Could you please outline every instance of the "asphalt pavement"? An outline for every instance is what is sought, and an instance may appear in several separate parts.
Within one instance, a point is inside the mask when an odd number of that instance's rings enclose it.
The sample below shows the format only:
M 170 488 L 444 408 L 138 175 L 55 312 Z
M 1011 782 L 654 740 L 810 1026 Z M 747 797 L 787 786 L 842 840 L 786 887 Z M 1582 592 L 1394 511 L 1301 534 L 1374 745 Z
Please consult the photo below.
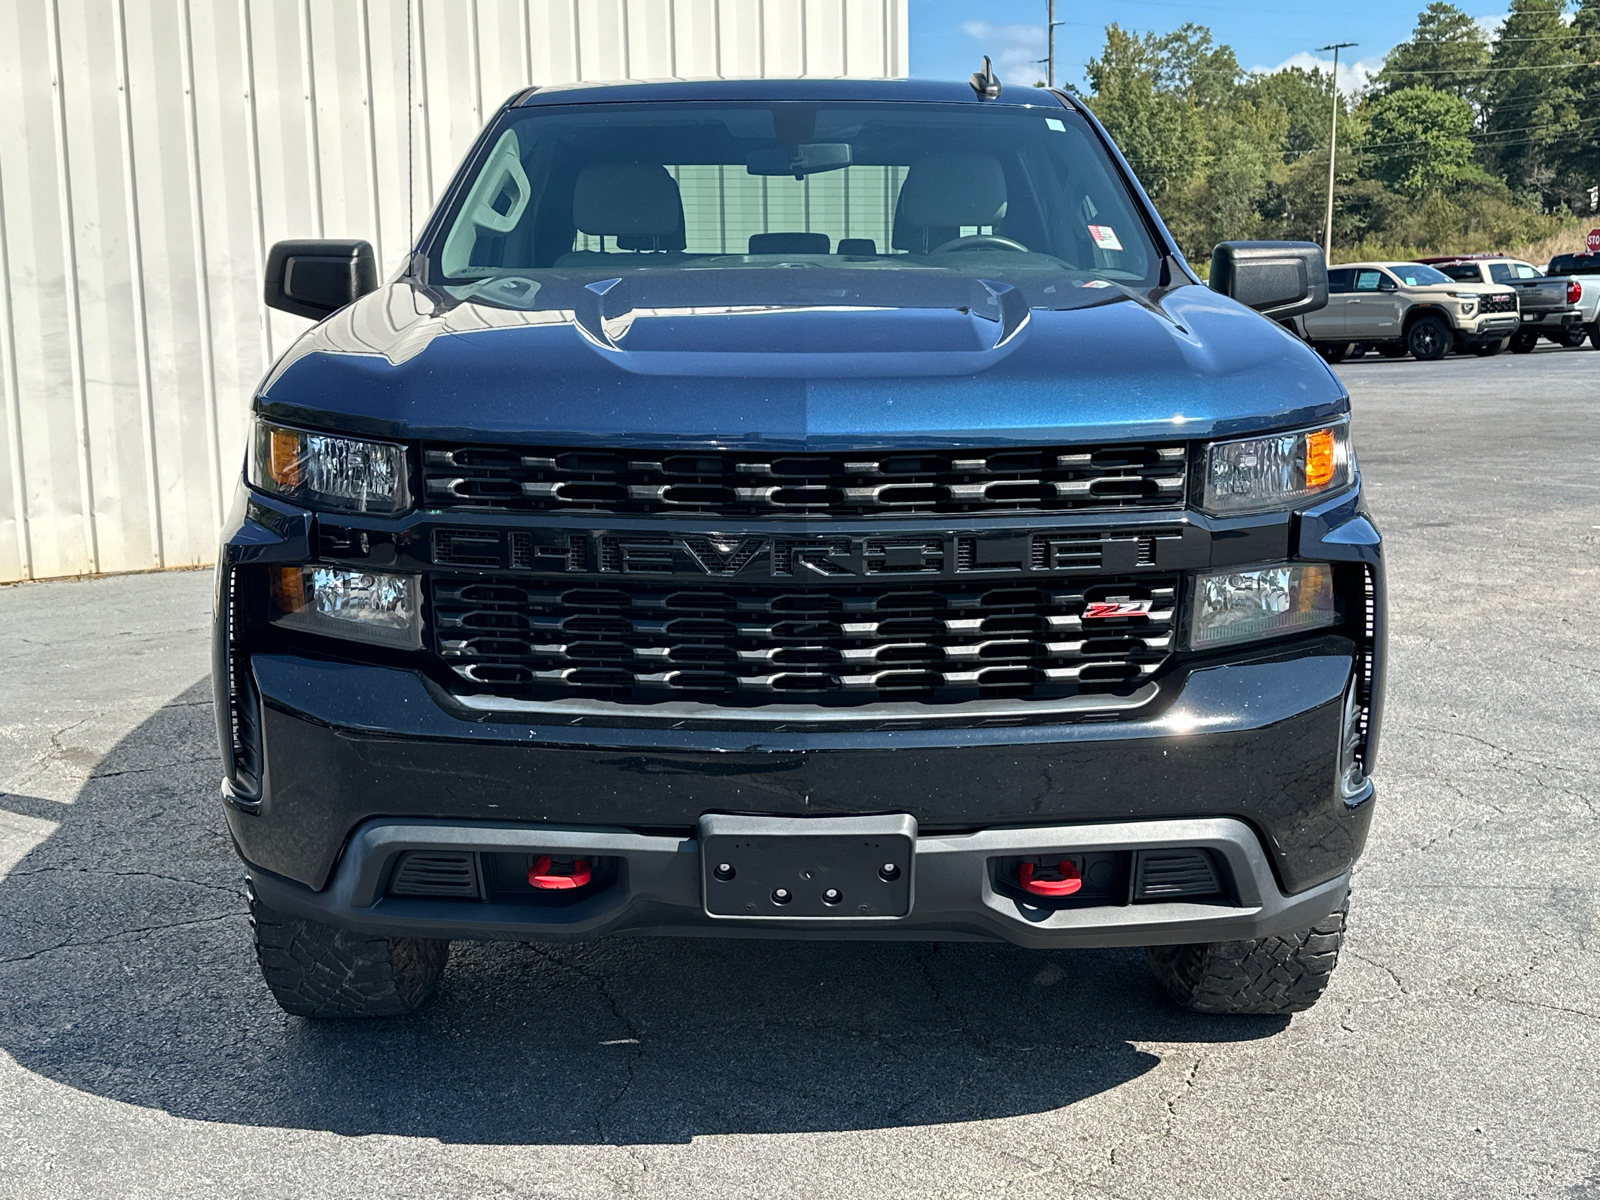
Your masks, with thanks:
M 0 1198 L 258 1198 L 897 1197 L 1600 1197 L 1600 652 L 1600 352 L 1550 349 L 1429 364 L 1364 358 L 1338 368 L 1354 396 L 1356 442 L 1391 560 L 1392 661 L 1376 820 L 1355 884 L 1346 954 L 1321 1005 L 1292 1019 L 1215 1019 L 1174 1010 L 1155 989 L 1140 951 L 1036 952 L 985 944 L 843 944 L 635 939 L 572 945 L 458 945 L 436 1002 L 416 1017 L 374 1024 L 312 1024 L 275 1009 L 252 960 L 240 875 L 220 813 L 207 648 L 211 574 L 192 572 L 0 587 Z

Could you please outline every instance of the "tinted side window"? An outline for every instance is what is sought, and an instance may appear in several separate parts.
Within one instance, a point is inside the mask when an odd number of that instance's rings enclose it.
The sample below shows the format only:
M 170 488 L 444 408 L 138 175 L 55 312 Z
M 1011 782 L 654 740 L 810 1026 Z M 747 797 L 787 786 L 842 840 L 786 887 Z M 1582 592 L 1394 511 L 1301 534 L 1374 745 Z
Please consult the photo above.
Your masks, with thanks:
M 1354 271 L 1350 269 L 1335 269 L 1328 272 L 1329 289 L 1331 293 L 1344 293 L 1352 290 Z
M 1496 263 L 1489 266 L 1491 281 L 1498 283 L 1508 283 L 1513 281 L 1514 275 L 1510 265 L 1502 263 Z

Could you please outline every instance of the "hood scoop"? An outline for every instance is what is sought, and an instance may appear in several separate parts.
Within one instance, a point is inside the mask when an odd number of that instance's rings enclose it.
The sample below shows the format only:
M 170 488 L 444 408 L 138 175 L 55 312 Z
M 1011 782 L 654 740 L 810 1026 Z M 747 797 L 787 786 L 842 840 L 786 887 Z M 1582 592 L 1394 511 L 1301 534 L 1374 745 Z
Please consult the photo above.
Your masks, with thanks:
M 768 280 L 729 280 L 729 271 L 710 288 L 703 280 L 690 290 L 679 281 L 607 280 L 588 285 L 573 314 L 573 324 L 596 351 L 624 369 L 639 374 L 767 377 L 916 376 L 972 374 L 987 369 L 1013 351 L 1026 334 L 1031 312 L 1020 292 L 1008 284 L 974 279 L 876 280 L 846 287 L 783 287 L 781 300 Z M 715 293 L 717 304 L 694 303 L 696 293 Z M 731 281 L 755 286 L 729 288 Z

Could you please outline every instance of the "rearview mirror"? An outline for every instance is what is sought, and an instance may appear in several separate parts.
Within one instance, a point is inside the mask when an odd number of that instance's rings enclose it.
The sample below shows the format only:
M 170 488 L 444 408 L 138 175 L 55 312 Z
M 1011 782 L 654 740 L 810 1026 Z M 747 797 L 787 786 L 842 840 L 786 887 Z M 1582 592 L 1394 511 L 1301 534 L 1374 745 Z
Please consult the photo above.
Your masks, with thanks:
M 747 172 L 752 175 L 782 176 L 791 174 L 798 180 L 808 175 L 848 167 L 852 161 L 850 143 L 806 143 L 752 151 L 747 157 Z
M 1328 303 L 1327 267 L 1322 248 L 1311 242 L 1290 242 L 1251 241 L 1219 243 L 1215 248 L 1211 260 L 1209 287 L 1271 318 L 1278 320 L 1323 309 Z
M 363 240 L 300 240 L 277 242 L 271 249 L 266 263 L 264 297 L 267 306 L 299 316 L 320 320 L 378 287 L 378 280 L 374 253 L 371 244 Z

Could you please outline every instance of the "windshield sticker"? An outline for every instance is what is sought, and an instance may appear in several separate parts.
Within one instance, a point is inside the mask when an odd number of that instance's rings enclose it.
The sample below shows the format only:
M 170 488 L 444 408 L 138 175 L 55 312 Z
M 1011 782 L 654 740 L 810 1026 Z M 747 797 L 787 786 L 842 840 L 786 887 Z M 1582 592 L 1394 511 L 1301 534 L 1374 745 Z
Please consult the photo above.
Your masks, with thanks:
M 1102 279 L 1093 279 L 1081 282 L 1078 286 L 1085 288 L 1104 288 L 1113 286 L 1110 282 Z
M 1046 118 L 1046 125 L 1050 130 L 1058 132 L 1065 132 L 1065 123 L 1059 119 L 1053 118 Z
M 1095 245 L 1102 250 L 1122 251 L 1123 247 L 1119 240 L 1113 227 L 1105 225 L 1088 225 L 1087 229 Z

